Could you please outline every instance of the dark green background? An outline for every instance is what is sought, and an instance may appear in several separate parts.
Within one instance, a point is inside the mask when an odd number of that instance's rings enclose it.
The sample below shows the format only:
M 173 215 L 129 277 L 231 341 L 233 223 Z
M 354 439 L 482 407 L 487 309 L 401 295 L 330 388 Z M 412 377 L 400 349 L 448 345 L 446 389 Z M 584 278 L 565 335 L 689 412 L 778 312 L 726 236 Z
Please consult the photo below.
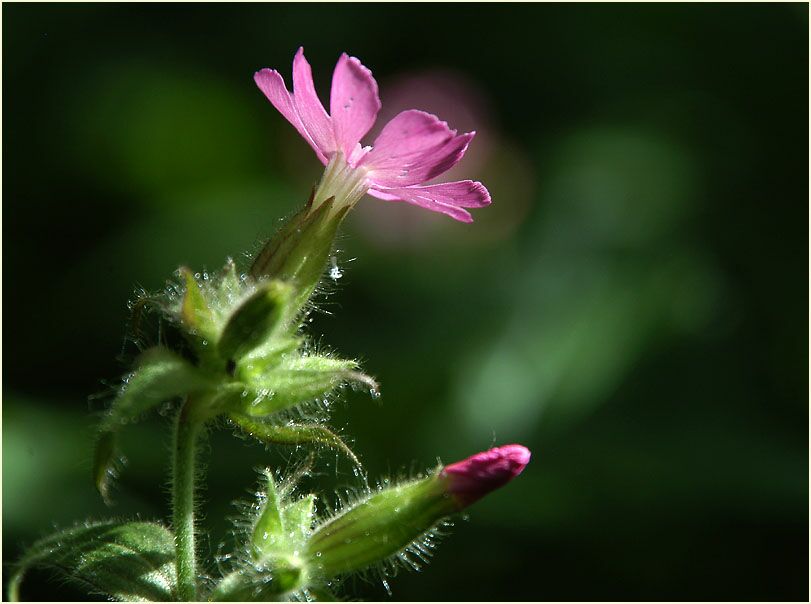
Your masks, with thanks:
M 482 131 L 460 173 L 488 183 L 495 202 L 468 226 L 409 207 L 365 199 L 350 217 L 340 244 L 343 276 L 312 326 L 322 345 L 358 358 L 383 385 L 381 404 L 351 391 L 335 415 L 373 476 L 423 469 L 498 444 L 519 441 L 533 448 L 533 461 L 520 479 L 471 508 L 423 573 L 403 573 L 392 581 L 394 599 L 506 600 L 806 600 L 808 596 L 808 9 L 806 5 L 93 5 L 3 4 L 3 554 L 6 565 L 51 525 L 110 515 L 166 518 L 167 417 L 131 428 L 124 440 L 129 463 L 110 511 L 96 498 L 89 476 L 93 416 L 105 403 L 93 398 L 122 374 L 123 326 L 134 285 L 156 290 L 179 264 L 213 268 L 274 232 L 279 219 L 304 201 L 320 170 L 314 155 L 260 94 L 250 78 L 258 67 L 276 67 L 288 78 L 294 49 L 304 44 L 324 99 L 335 59 L 346 49 L 375 71 L 385 106 L 401 75 L 444 70 L 427 88 L 424 109 L 444 81 L 464 81 L 468 91 L 452 97 L 441 117 L 464 127 L 461 112 L 473 105 Z M 263 449 L 220 430 L 210 438 L 203 549 L 213 552 L 227 531 L 232 500 L 249 497 L 259 465 L 285 466 L 296 455 Z M 314 486 L 329 490 L 354 483 L 346 463 L 324 454 Z M 35 600 L 82 596 L 52 583 L 31 581 L 23 594 Z M 387 597 L 379 580 L 350 582 L 350 592 L 373 600 Z

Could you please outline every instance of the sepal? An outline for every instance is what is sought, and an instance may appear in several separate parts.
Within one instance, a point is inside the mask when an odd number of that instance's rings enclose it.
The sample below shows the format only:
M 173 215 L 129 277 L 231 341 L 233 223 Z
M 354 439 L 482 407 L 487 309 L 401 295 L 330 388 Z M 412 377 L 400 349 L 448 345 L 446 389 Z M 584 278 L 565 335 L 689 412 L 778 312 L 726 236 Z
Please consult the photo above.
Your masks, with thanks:
M 106 504 L 111 505 L 111 501 L 109 495 L 109 490 L 113 480 L 118 478 L 118 473 L 120 462 L 116 452 L 115 433 L 110 431 L 100 433 L 96 442 L 93 459 L 93 478 L 97 490 Z
M 358 371 L 358 365 L 355 361 L 317 355 L 298 356 L 289 354 L 282 356 L 279 363 L 274 366 L 264 366 L 260 363 L 247 363 L 237 369 L 237 377 L 248 386 L 253 395 L 248 397 L 239 412 L 252 417 L 261 417 L 327 396 L 347 383 L 359 383 L 371 387 L 376 385 L 372 379 Z
M 339 436 L 324 426 L 317 424 L 301 424 L 297 423 L 275 424 L 233 412 L 228 418 L 244 432 L 266 444 L 297 446 L 305 445 L 326 447 L 345 454 L 358 468 L 361 464 L 354 453 Z
M 316 496 L 313 494 L 308 494 L 300 499 L 286 505 L 282 511 L 284 525 L 288 530 L 290 539 L 300 545 L 304 543 L 311 533 L 315 516 L 315 504 Z
M 313 523 L 315 495 L 309 495 L 296 501 L 287 501 L 284 488 L 277 484 L 271 471 L 265 470 L 264 475 L 266 485 L 260 509 L 249 536 L 250 559 L 242 561 L 236 570 L 224 577 L 211 593 L 210 599 L 214 601 L 277 600 L 293 592 L 299 592 L 307 587 L 309 572 L 308 566 L 300 554 L 311 531 Z
M 286 542 L 285 525 L 282 515 L 281 501 L 271 471 L 265 470 L 266 486 L 264 502 L 253 529 L 251 538 L 253 547 L 254 557 L 258 558 L 272 553 L 276 550 L 283 547 Z
M 314 511 L 315 495 L 311 494 L 297 500 L 288 500 L 275 480 L 270 470 L 264 470 L 266 487 L 262 505 L 251 533 L 251 542 L 254 561 L 261 564 L 265 561 L 297 556 L 311 532 L 314 520 Z
M 260 285 L 256 291 L 236 308 L 227 320 L 218 343 L 218 350 L 221 358 L 236 361 L 266 342 L 272 341 L 274 333 L 283 329 L 291 314 L 290 301 L 293 287 L 281 281 L 273 280 Z
M 230 257 L 221 271 L 219 281 L 216 290 L 218 300 L 221 305 L 226 305 L 230 304 L 240 296 L 243 287 L 242 282 L 243 276 L 238 275 L 236 264 Z
M 316 570 L 316 576 L 326 581 L 336 576 L 357 571 L 392 557 L 408 547 L 420 537 L 435 528 L 441 520 L 459 509 L 447 494 L 436 473 L 427 478 L 396 485 L 382 489 L 359 500 L 342 513 L 318 526 L 307 543 L 306 556 Z
M 205 296 L 192 271 L 185 267 L 180 267 L 179 272 L 185 286 L 180 308 L 180 318 L 183 325 L 192 336 L 198 336 L 200 340 L 212 341 L 216 338 L 217 330 L 215 316 Z

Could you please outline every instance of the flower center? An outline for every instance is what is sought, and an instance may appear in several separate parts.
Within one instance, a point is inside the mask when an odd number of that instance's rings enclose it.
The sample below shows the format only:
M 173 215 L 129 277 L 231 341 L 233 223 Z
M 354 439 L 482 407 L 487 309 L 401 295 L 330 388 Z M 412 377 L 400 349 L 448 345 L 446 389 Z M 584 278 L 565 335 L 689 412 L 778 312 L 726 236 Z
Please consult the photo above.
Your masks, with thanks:
M 335 197 L 334 206 L 336 210 L 346 207 L 353 207 L 369 189 L 366 178 L 367 170 L 361 167 L 355 168 L 349 165 L 342 152 L 337 152 L 331 156 L 314 195 L 313 208 L 318 208 L 327 198 Z

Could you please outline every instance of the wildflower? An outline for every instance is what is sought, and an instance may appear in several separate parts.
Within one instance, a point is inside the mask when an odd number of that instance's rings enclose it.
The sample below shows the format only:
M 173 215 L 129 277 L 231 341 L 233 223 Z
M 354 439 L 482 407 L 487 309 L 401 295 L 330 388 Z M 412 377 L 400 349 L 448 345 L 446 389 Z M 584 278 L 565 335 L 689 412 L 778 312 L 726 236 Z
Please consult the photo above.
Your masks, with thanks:
M 381 108 L 377 84 L 370 71 L 356 58 L 341 54 L 333 74 L 330 99 L 330 114 L 326 112 L 315 91 L 310 67 L 300 47 L 293 60 L 293 93 L 289 92 L 281 75 L 276 70 L 262 69 L 253 76 L 258 86 L 274 106 L 297 130 L 310 145 L 326 168 L 313 201 L 314 209 L 331 197 L 335 198 L 335 210 L 350 208 L 366 193 L 383 200 L 407 202 L 434 211 L 444 213 L 461 222 L 472 222 L 472 216 L 463 208 L 478 208 L 490 204 L 490 194 L 481 183 L 469 180 L 434 184 L 425 184 L 459 163 L 475 133 L 458 134 L 434 115 L 418 110 L 404 110 L 387 123 L 371 146 L 361 146 L 360 141 L 371 129 Z

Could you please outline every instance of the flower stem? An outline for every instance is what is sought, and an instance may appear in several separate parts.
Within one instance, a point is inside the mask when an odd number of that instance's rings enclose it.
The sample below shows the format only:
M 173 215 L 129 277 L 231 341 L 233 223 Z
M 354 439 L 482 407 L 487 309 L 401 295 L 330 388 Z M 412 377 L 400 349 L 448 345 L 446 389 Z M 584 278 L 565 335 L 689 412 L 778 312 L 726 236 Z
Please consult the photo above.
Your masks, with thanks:
M 196 586 L 197 578 L 195 542 L 194 501 L 196 446 L 202 424 L 190 417 L 189 409 L 191 400 L 187 399 L 177 416 L 174 435 L 174 447 L 172 496 L 173 502 L 173 522 L 176 546 L 176 563 L 178 587 L 178 596 L 181 601 L 194 601 L 196 597 Z

